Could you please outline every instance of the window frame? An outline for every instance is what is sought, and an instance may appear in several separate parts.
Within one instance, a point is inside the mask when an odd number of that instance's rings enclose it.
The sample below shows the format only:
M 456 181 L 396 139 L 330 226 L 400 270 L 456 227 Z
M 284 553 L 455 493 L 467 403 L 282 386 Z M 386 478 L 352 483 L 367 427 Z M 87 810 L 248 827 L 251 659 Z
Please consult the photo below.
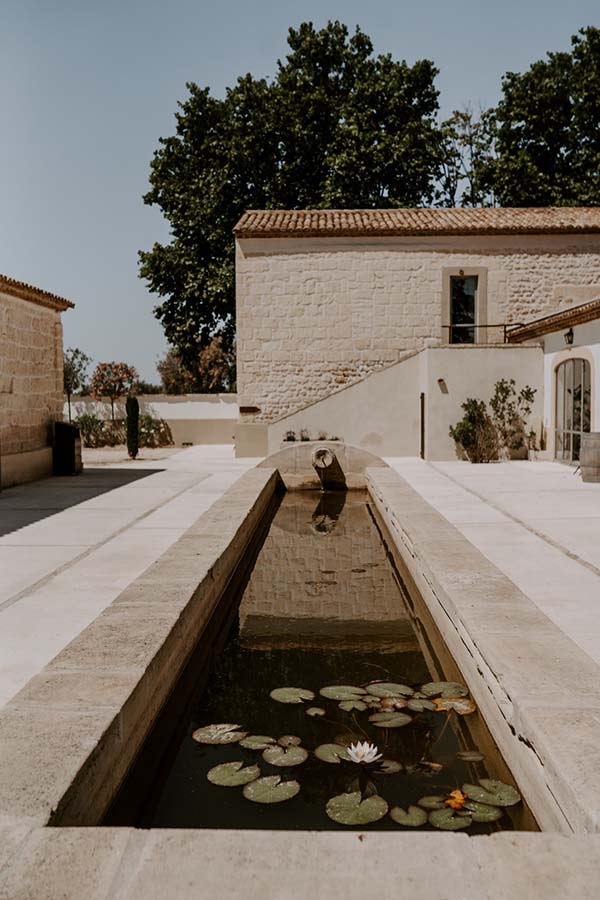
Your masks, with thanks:
M 474 346 L 478 344 L 486 344 L 491 342 L 487 327 L 488 322 L 487 309 L 487 267 L 457 267 L 442 268 L 442 303 L 441 340 L 442 344 L 452 346 Z M 451 278 L 477 277 L 477 288 L 475 310 L 475 316 L 474 343 L 460 343 L 452 344 L 450 340 L 450 332 L 447 326 L 451 325 Z

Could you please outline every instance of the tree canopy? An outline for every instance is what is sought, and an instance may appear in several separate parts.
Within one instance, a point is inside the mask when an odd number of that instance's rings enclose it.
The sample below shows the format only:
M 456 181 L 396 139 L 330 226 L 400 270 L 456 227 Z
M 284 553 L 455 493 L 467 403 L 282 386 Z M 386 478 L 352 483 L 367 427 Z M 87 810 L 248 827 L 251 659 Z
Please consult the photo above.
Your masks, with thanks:
M 189 94 L 176 116 L 176 135 L 162 139 L 151 164 L 150 187 L 144 202 L 158 205 L 171 225 L 172 241 L 141 253 L 140 273 L 161 300 L 155 310 L 167 338 L 189 369 L 215 333 L 221 333 L 225 344 L 231 345 L 234 333 L 234 245 L 231 230 L 246 208 L 339 208 L 417 206 L 433 200 L 443 152 L 443 133 L 436 121 L 439 95 L 434 83 L 437 71 L 431 61 L 419 61 L 411 66 L 388 55 L 374 55 L 371 39 L 358 28 L 352 36 L 340 22 L 331 22 L 320 31 L 307 22 L 288 32 L 289 55 L 277 64 L 276 76 L 270 81 L 245 75 L 220 99 L 212 96 L 209 89 L 188 83 Z
M 489 162 L 485 179 L 501 206 L 551 206 L 600 205 L 600 29 L 589 26 L 572 37 L 572 52 L 548 53 L 547 59 L 536 62 L 522 74 L 510 72 L 504 76 L 502 85 L 503 97 L 493 112 L 495 159 Z

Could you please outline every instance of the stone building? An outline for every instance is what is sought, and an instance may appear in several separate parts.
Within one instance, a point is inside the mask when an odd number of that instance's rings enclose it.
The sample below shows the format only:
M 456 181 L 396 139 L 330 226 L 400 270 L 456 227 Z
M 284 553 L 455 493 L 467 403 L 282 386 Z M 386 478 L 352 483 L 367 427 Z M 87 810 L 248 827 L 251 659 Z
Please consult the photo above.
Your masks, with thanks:
M 64 298 L 0 274 L 0 470 L 2 487 L 51 474 L 52 468 L 52 427 L 54 422 L 62 420 L 63 398 L 63 346 L 61 313 L 75 305 Z
M 600 208 L 522 209 L 444 209 L 248 211 L 236 226 L 238 389 L 240 413 L 236 442 L 238 455 L 257 455 L 277 449 L 286 431 L 334 434 L 378 454 L 452 458 L 456 453 L 447 428 L 461 416 L 460 405 L 469 395 L 488 399 L 498 377 L 513 377 L 538 389 L 534 414 L 540 424 L 543 416 L 543 355 L 540 345 L 508 343 L 508 333 L 516 326 L 598 297 L 600 288 Z

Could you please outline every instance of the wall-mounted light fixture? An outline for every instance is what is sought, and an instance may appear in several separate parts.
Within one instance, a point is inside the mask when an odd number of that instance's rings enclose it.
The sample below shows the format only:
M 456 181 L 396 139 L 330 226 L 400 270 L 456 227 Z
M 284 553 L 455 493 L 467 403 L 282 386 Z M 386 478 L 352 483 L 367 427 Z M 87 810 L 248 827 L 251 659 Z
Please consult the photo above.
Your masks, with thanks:
M 442 394 L 448 394 L 448 388 L 446 383 L 444 379 L 442 378 L 438 378 L 437 383 Z
M 564 338 L 565 343 L 568 347 L 573 345 L 574 337 L 574 332 L 572 326 L 566 333 L 565 331 Z

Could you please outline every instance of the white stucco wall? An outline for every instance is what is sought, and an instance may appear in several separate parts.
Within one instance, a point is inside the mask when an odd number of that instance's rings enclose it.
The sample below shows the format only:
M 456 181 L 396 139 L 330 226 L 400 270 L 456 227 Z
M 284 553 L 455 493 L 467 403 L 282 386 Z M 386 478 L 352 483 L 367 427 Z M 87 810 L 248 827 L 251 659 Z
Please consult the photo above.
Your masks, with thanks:
M 574 335 L 573 344 L 567 348 L 564 341 L 565 328 L 547 335 L 542 340 L 544 351 L 544 422 L 548 437 L 548 447 L 549 455 L 554 456 L 555 449 L 556 397 L 556 368 L 563 362 L 570 358 L 583 358 L 589 361 L 591 370 L 591 431 L 600 431 L 600 319 L 573 328 Z
M 518 388 L 528 385 L 537 390 L 530 423 L 539 435 L 543 409 L 543 355 L 540 347 L 501 345 L 496 347 L 465 346 L 427 349 L 413 354 L 404 360 L 268 426 L 268 453 L 279 449 L 286 431 L 306 429 L 314 439 L 322 432 L 382 456 L 418 456 L 420 449 L 420 393 L 425 394 L 425 457 L 434 460 L 456 459 L 455 443 L 449 436 L 449 428 L 462 417 L 461 404 L 469 397 L 489 401 L 497 381 L 502 378 L 514 378 Z
M 600 235 L 428 237 L 424 238 L 271 238 L 238 240 L 237 250 L 238 395 L 241 408 L 257 408 L 242 414 L 242 423 L 274 421 L 392 364 L 409 351 L 442 344 L 442 292 L 449 270 L 476 269 L 485 271 L 488 323 L 525 322 L 584 301 L 600 286 Z M 502 340 L 501 331 L 490 329 L 485 338 L 490 341 Z

